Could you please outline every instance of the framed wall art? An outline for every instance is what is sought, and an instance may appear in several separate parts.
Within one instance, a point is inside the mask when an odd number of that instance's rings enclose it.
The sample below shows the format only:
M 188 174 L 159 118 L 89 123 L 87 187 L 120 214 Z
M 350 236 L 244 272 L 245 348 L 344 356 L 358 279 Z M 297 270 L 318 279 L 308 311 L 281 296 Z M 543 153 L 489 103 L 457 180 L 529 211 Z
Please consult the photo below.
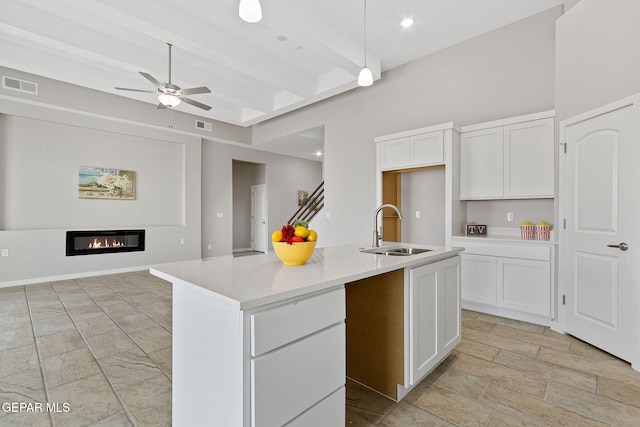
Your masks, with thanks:
M 135 188 L 136 180 L 136 172 L 118 169 L 100 167 L 80 166 L 78 176 L 79 180 L 78 189 L 80 198 L 93 199 L 105 199 L 132 200 L 136 198 Z

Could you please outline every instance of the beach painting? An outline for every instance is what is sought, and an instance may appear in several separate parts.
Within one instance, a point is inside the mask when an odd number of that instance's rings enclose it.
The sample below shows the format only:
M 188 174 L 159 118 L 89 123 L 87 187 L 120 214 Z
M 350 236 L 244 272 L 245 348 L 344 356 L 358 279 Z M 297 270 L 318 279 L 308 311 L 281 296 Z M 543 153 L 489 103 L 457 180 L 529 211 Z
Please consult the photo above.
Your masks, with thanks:
M 78 175 L 79 179 L 79 184 L 78 189 L 80 198 L 95 199 L 105 199 L 132 200 L 136 198 L 135 189 L 136 173 L 131 171 L 109 168 L 85 166 L 80 166 Z

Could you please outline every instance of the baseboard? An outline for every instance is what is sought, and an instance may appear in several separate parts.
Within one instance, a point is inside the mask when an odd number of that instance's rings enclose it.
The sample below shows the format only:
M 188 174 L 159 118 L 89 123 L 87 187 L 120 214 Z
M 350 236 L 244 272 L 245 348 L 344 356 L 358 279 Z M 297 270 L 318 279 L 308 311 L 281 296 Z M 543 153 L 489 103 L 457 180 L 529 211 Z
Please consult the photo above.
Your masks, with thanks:
M 552 322 L 550 318 L 543 315 L 533 314 L 496 306 L 469 301 L 465 301 L 463 300 L 461 304 L 462 308 L 465 309 L 507 318 L 536 324 L 544 326 L 550 327 Z
M 144 265 L 138 266 L 106 270 L 85 272 L 43 277 L 20 280 L 14 281 L 0 282 L 0 288 L 29 285 L 66 280 L 70 280 L 80 278 L 113 274 L 147 270 L 154 265 Z
M 232 252 L 245 252 L 252 251 L 253 249 L 249 247 L 250 248 L 241 248 L 233 249 Z

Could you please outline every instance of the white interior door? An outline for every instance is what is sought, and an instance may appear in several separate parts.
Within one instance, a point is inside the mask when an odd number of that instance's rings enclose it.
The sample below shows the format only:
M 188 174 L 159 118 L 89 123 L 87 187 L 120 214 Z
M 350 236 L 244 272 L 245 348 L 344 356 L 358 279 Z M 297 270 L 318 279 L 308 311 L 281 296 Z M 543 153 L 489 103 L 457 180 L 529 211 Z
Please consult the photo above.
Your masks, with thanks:
M 267 215 L 266 192 L 266 185 L 263 184 L 259 185 L 253 185 L 251 188 L 251 220 L 252 224 L 251 228 L 252 232 L 251 241 L 251 247 L 253 251 L 267 252 Z
M 634 186 L 634 168 L 638 168 L 636 153 L 637 137 L 634 123 L 634 106 L 629 106 L 567 126 L 565 130 L 567 147 L 565 162 L 565 214 L 566 222 L 564 259 L 566 276 L 566 309 L 565 326 L 567 332 L 624 360 L 631 361 L 633 355 L 636 331 L 632 283 L 632 255 L 638 243 L 631 241 L 633 221 L 633 198 L 638 196 Z

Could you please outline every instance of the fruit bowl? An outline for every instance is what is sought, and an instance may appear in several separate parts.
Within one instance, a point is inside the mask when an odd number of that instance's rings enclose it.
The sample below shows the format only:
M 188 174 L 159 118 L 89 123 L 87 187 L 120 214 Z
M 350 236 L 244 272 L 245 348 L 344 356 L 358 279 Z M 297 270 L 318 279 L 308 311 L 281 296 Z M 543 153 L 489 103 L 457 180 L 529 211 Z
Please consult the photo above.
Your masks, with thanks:
M 293 266 L 302 265 L 306 263 L 308 259 L 312 256 L 316 244 L 315 240 L 311 242 L 293 242 L 291 245 L 286 242 L 272 242 L 273 247 L 276 254 L 283 264 Z

